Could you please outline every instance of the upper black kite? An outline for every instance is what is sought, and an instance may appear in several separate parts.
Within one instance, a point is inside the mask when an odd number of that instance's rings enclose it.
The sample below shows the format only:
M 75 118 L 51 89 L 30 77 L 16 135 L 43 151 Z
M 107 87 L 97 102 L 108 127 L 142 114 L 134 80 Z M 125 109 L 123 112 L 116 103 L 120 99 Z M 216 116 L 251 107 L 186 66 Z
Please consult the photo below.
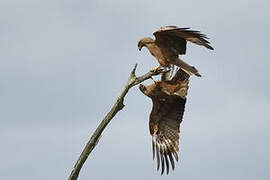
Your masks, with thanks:
M 200 33 L 200 31 L 192 30 L 189 28 L 181 28 L 174 26 L 165 26 L 161 28 L 152 34 L 157 38 L 154 40 L 149 37 L 142 38 L 138 43 L 138 47 L 140 51 L 144 46 L 147 47 L 150 52 L 159 62 L 160 66 L 165 67 L 171 67 L 175 65 L 187 71 L 188 73 L 198 75 L 196 76 L 201 76 L 198 71 L 194 66 L 191 66 L 179 58 L 178 56 L 186 53 L 186 45 L 187 41 L 193 42 L 198 45 L 201 45 L 213 51 L 213 47 L 211 47 L 209 41 L 205 40 L 208 39 L 205 35 Z M 158 67 L 152 70 L 158 70 L 161 67 Z

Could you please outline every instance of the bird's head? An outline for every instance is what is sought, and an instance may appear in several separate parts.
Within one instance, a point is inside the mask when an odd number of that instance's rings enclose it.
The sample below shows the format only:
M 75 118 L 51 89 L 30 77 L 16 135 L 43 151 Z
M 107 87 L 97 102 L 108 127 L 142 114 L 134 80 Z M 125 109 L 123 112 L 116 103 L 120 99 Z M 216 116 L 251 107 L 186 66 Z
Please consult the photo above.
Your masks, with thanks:
M 151 98 L 152 97 L 157 95 L 161 92 L 160 90 L 159 83 L 153 83 L 151 84 L 146 86 L 142 84 L 140 84 L 139 88 L 141 91 L 143 93 L 147 96 Z
M 141 52 L 141 50 L 144 46 L 148 46 L 146 45 L 148 44 L 154 43 L 154 40 L 153 39 L 149 37 L 147 37 L 140 39 L 140 41 L 138 43 L 138 48 Z
M 139 88 L 142 93 L 145 93 L 147 90 L 146 86 L 142 84 L 141 85 L 140 83 Z

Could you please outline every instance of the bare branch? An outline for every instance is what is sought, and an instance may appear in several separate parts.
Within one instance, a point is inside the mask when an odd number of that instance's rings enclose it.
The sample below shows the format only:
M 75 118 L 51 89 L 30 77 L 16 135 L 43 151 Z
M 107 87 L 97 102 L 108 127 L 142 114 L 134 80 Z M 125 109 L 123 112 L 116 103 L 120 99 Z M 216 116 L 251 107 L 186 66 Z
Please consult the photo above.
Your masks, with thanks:
M 77 180 L 80 171 L 83 165 L 90 154 L 97 144 L 105 127 L 108 125 L 111 120 L 118 112 L 124 108 L 124 98 L 129 90 L 129 89 L 146 80 L 151 78 L 151 77 L 167 71 L 162 70 L 156 71 L 158 72 L 153 72 L 151 71 L 139 77 L 136 77 L 135 73 L 137 66 L 137 64 L 136 64 L 131 72 L 128 80 L 120 95 L 117 99 L 110 111 L 109 111 L 90 138 L 79 158 L 73 168 L 68 180 Z

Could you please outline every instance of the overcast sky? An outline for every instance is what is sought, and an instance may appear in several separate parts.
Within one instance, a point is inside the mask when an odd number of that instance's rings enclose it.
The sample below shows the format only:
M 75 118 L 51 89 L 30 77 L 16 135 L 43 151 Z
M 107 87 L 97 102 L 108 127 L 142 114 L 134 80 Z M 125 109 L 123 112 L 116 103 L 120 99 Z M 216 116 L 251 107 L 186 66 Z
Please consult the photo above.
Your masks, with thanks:
M 67 179 L 73 166 L 93 131 L 111 107 L 123 87 L 134 64 L 138 63 L 137 75 L 148 72 L 151 68 L 156 67 L 157 63 L 147 50 L 138 51 L 137 42 L 141 37 L 149 36 L 162 25 L 176 25 L 182 27 L 190 27 L 208 35 L 215 50 L 211 51 L 192 44 L 188 44 L 187 54 L 182 58 L 199 69 L 203 78 L 192 77 L 183 122 L 181 126 L 180 159 L 174 172 L 167 176 L 161 176 L 156 170 L 156 162 L 152 161 L 151 137 L 148 130 L 148 120 L 152 105 L 151 100 L 146 97 L 135 86 L 128 94 L 125 100 L 126 107 L 113 120 L 105 131 L 98 145 L 88 159 L 79 176 L 79 180 L 98 179 L 118 179 L 122 180 L 155 179 L 219 180 L 238 179 L 252 180 L 257 179 L 269 179 L 270 157 L 270 124 L 269 114 L 270 110 L 269 51 L 270 32 L 269 13 L 270 2 L 266 0 L 249 1 L 245 0 L 228 0 L 224 1 L 206 0 L 173 1 L 141 0 L 132 1 L 120 0 L 103 1 L 91 0 L 46 0 L 1 0 L 0 5 L 0 142 L 1 149 L 0 178 L 5 180 L 24 179 L 30 180 Z

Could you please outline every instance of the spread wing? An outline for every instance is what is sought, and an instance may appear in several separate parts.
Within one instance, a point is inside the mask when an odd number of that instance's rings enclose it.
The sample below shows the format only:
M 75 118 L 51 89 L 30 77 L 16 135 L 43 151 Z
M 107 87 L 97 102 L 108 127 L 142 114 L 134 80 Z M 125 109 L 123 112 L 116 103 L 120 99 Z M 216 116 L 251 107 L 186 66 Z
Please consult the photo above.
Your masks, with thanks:
M 150 117 L 150 132 L 152 136 L 153 154 L 154 159 L 156 155 L 157 163 L 157 170 L 159 170 L 161 162 L 161 174 L 164 174 L 165 165 L 166 163 L 167 175 L 169 172 L 169 161 L 170 161 L 173 171 L 175 167 L 174 160 L 178 161 L 178 155 L 177 153 L 179 149 L 179 136 L 180 130 L 179 130 L 183 115 L 186 101 L 187 100 L 175 95 L 165 95 L 152 98 L 153 102 L 153 106 L 152 111 Z
M 186 54 L 186 41 L 189 41 L 195 43 L 195 44 L 204 46 L 209 49 L 213 50 L 213 47 L 209 46 L 210 42 L 205 39 L 209 39 L 205 35 L 200 33 L 200 31 L 192 30 L 189 29 L 191 28 L 181 28 L 174 26 L 163 26 L 165 27 L 161 27 L 158 31 L 154 32 L 154 36 L 156 37 L 156 43 L 166 48 L 170 51 L 176 55 Z

